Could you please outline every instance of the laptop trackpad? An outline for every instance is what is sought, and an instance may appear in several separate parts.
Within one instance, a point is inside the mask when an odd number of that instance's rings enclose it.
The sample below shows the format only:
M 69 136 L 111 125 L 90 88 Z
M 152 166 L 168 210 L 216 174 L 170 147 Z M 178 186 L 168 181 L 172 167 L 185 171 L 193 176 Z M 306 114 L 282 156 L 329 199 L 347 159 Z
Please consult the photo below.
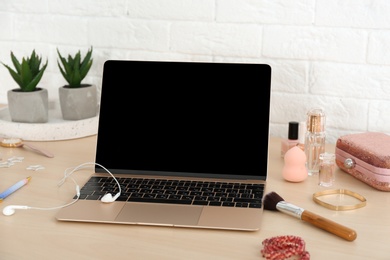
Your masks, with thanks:
M 134 203 L 127 203 L 123 208 L 116 218 L 116 221 L 127 223 L 151 224 L 176 225 L 186 225 L 195 226 L 198 222 L 203 208 L 202 206 L 196 207 L 192 206 L 190 207 L 183 205 L 160 204 L 148 203 L 144 204 Z

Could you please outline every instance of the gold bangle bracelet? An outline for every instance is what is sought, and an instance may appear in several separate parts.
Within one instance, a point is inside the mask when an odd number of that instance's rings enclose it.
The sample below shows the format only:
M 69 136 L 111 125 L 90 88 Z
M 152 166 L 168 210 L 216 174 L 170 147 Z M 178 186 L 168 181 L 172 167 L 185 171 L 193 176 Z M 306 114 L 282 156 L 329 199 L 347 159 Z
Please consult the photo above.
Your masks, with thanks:
M 361 195 L 357 193 L 344 189 L 336 189 L 334 190 L 326 190 L 314 193 L 313 195 L 313 199 L 316 203 L 329 209 L 336 210 L 336 211 L 349 210 L 357 209 L 365 206 L 366 204 L 366 198 Z M 334 205 L 323 201 L 319 199 L 318 198 L 318 197 L 326 195 L 332 195 L 335 194 L 343 194 L 351 196 L 357 199 L 362 202 L 352 205 Z

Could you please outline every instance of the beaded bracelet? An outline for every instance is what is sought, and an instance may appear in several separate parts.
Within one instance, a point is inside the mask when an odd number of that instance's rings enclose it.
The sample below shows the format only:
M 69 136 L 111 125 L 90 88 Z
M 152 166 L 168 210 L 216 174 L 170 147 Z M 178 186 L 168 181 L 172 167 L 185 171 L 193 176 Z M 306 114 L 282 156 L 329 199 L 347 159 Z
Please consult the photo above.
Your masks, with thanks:
M 289 235 L 284 236 L 278 236 L 266 239 L 262 241 L 263 248 L 261 251 L 262 256 L 266 258 L 267 260 L 276 259 L 280 260 L 287 259 L 291 257 L 296 256 L 300 258 L 298 259 L 305 260 L 310 260 L 310 255 L 305 249 L 305 241 L 301 237 Z

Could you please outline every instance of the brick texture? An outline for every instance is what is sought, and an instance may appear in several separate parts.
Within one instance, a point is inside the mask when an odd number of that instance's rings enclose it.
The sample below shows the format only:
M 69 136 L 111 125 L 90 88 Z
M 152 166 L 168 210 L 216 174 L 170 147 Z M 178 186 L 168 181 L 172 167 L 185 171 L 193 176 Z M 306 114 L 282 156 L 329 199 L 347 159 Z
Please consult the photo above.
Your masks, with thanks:
M 94 49 L 94 63 L 88 76 L 84 81 L 100 85 L 103 63 L 108 59 L 174 60 L 222 62 L 257 62 L 270 64 L 273 70 L 271 116 L 271 135 L 286 138 L 288 121 L 304 121 L 307 110 L 313 107 L 322 107 L 327 115 L 326 128 L 328 142 L 334 143 L 340 135 L 368 131 L 377 131 L 390 134 L 390 55 L 390 1 L 386 0 L 298 0 L 294 1 L 278 0 L 168 0 L 161 1 L 148 0 L 49 0 L 17 0 L 5 1 L 0 6 L 0 61 L 11 65 L 10 54 L 12 50 L 17 57 L 28 56 L 34 48 L 50 64 L 39 85 L 49 90 L 49 97 L 54 103 L 58 98 L 58 87 L 65 84 L 57 66 L 57 47 L 64 54 L 73 53 L 79 50 L 84 54 L 91 45 Z M 7 103 L 6 91 L 18 87 L 2 64 L 0 70 L 0 103 Z

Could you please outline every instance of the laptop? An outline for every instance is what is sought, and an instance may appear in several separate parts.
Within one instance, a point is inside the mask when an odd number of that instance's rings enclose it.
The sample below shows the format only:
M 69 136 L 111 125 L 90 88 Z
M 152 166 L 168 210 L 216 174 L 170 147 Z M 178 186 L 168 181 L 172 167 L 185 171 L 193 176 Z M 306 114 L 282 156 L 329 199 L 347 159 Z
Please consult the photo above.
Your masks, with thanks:
M 212 229 L 252 231 L 260 230 L 263 211 L 262 200 L 267 179 L 271 82 L 271 68 L 268 64 L 246 63 L 157 61 L 109 60 L 104 63 L 96 153 L 94 172 L 89 180 L 81 190 L 81 195 L 77 202 L 60 210 L 55 217 L 60 221 L 67 221 Z M 103 168 L 109 170 L 121 184 L 121 193 L 114 203 L 103 203 L 99 200 L 106 193 L 118 194 L 118 184 Z

